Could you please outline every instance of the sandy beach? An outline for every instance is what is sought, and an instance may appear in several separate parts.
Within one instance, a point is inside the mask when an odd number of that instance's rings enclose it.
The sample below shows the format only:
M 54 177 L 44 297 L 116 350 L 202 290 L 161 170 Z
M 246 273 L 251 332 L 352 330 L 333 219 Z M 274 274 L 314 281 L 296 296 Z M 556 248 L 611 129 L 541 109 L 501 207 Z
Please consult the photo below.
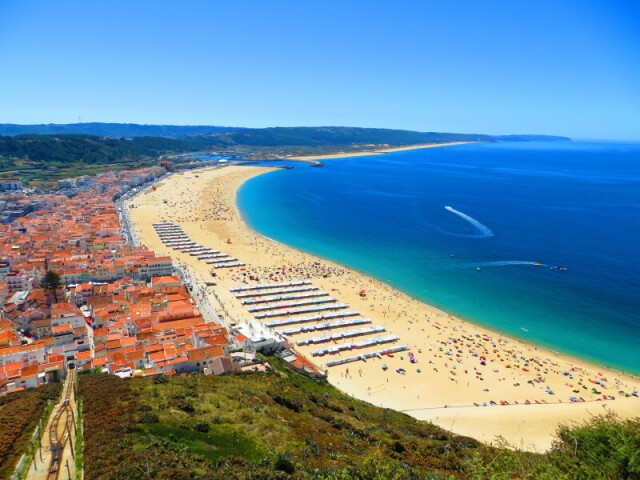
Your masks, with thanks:
M 375 155 L 384 154 L 393 152 L 411 150 L 438 147 L 445 145 L 449 146 L 469 143 L 473 142 L 452 142 L 444 144 L 439 143 L 425 144 L 420 144 L 402 147 L 396 147 L 374 148 L 368 151 L 350 152 L 340 152 L 332 154 L 322 155 L 315 155 L 293 156 L 289 159 L 296 160 L 317 160 L 337 158 Z
M 338 302 L 345 303 L 372 322 L 368 325 L 384 327 L 384 333 L 400 336 L 397 342 L 322 356 L 313 356 L 310 352 L 327 345 L 300 346 L 295 347 L 320 368 L 328 372 L 328 381 L 348 394 L 376 405 L 392 408 L 439 425 L 454 432 L 492 443 L 500 435 L 513 445 L 528 450 L 544 451 L 551 446 L 552 436 L 558 424 L 581 420 L 611 410 L 623 417 L 640 416 L 640 399 L 629 395 L 640 390 L 639 379 L 558 354 L 474 325 L 409 297 L 374 279 L 347 268 L 286 246 L 257 234 L 243 222 L 235 202 L 237 190 L 247 179 L 273 169 L 260 167 L 228 166 L 176 174 L 130 200 L 131 216 L 141 241 L 157 252 L 172 256 L 175 261 L 190 268 L 200 282 L 214 279 L 218 286 L 207 287 L 209 296 L 227 322 L 240 322 L 255 318 L 228 289 L 240 285 L 307 280 Z M 231 255 L 247 265 L 240 268 L 215 270 L 215 279 L 211 276 L 211 265 L 164 246 L 151 224 L 161 221 L 175 222 L 196 242 Z M 409 351 L 328 368 L 325 362 L 394 345 L 408 345 Z M 289 336 L 289 342 L 350 329 L 345 327 Z M 332 341 L 330 346 L 360 340 L 351 338 Z

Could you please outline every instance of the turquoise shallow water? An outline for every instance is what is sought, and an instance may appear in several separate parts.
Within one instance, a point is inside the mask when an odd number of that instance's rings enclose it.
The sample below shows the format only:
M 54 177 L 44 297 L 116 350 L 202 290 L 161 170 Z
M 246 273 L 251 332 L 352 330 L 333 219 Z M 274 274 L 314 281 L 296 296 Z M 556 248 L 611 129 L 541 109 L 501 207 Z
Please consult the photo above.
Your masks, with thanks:
M 238 203 L 246 221 L 257 231 L 274 239 L 369 274 L 414 297 L 475 322 L 563 352 L 636 374 L 640 373 L 640 177 L 640 145 L 584 142 L 472 144 L 392 153 L 384 155 L 327 160 L 323 169 L 302 165 L 253 178 L 239 190 Z

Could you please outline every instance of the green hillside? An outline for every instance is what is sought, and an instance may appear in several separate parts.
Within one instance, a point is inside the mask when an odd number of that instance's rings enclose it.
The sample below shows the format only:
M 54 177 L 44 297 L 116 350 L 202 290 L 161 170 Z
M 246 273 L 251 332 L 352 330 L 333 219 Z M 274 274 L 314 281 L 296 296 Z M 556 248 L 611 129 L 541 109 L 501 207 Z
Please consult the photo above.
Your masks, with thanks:
M 11 136 L 26 134 L 82 134 L 113 137 L 134 137 L 147 136 L 176 138 L 191 135 L 199 135 L 240 129 L 236 127 L 207 126 L 148 125 L 124 123 L 111 123 L 91 122 L 89 123 L 61 124 L 36 124 L 30 125 L 8 124 L 0 124 L 0 135 Z
M 20 159 L 50 165 L 79 164 L 101 164 L 132 160 L 141 160 L 147 158 L 155 158 L 162 153 L 187 151 L 188 147 L 180 140 L 158 137 L 140 137 L 129 139 L 107 138 L 88 135 L 21 135 L 13 137 L 0 136 L 0 156 L 9 159 Z
M 313 146 L 321 146 L 328 145 L 337 146 L 358 144 L 359 145 L 389 145 L 396 146 L 429 143 L 442 143 L 464 141 L 493 141 L 492 137 L 485 135 L 449 133 L 421 132 L 398 130 L 366 128 L 338 127 L 275 127 L 260 129 L 249 129 L 230 132 L 217 133 L 209 136 L 216 139 L 220 144 L 234 145 L 271 146 L 289 145 L 294 146 L 304 145 Z
M 123 380 L 105 374 L 86 374 L 79 377 L 79 393 L 83 401 L 85 479 L 92 480 L 153 478 L 158 479 L 261 479 L 369 480 L 468 479 L 640 479 L 640 419 L 623 423 L 607 418 L 596 419 L 588 425 L 561 429 L 555 448 L 549 454 L 541 455 L 487 447 L 470 438 L 453 434 L 403 414 L 352 399 L 324 382 L 316 382 L 289 372 L 276 360 L 272 361 L 273 371 L 266 373 L 240 373 L 223 377 L 197 376 Z
M 524 136 L 520 135 L 504 137 L 450 133 L 418 132 L 399 130 L 341 127 L 279 127 L 260 129 L 245 129 L 171 138 L 167 136 L 151 136 L 117 137 L 80 134 L 55 134 L 49 135 L 27 134 L 11 136 L 0 136 L 0 174 L 4 176 L 18 176 L 28 181 L 33 179 L 46 180 L 93 173 L 110 169 L 133 168 L 153 164 L 160 155 L 192 152 L 231 151 L 242 154 L 267 154 L 286 155 L 294 154 L 319 155 L 338 152 L 355 152 L 380 147 L 404 146 L 428 143 L 515 141 L 542 140 L 569 140 L 563 137 Z
M 356 471 L 367 478 L 407 478 L 424 478 L 439 471 L 437 478 L 461 477 L 465 463 L 481 447 L 475 440 L 455 435 L 397 412 L 378 408 L 350 398 L 327 385 L 283 372 L 236 374 L 224 377 L 202 376 L 123 380 L 107 375 L 81 375 L 79 392 L 83 398 L 85 429 L 85 476 L 86 480 L 137 478 L 135 474 L 142 468 L 153 472 L 152 478 L 198 478 L 207 479 L 252 478 L 259 479 L 292 478 L 356 478 Z M 330 476 L 339 471 L 342 477 Z

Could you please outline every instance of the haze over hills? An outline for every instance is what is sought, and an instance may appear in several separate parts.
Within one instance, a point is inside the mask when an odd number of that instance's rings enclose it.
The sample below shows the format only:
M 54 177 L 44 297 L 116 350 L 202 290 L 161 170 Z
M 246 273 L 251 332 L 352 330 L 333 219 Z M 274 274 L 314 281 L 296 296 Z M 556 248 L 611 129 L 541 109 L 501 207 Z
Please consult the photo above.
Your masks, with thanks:
M 430 143 L 441 143 L 465 141 L 495 141 L 490 135 L 474 134 L 426 132 L 372 128 L 336 127 L 277 127 L 258 129 L 248 129 L 236 131 L 216 133 L 209 136 L 221 143 L 258 146 L 304 145 L 310 146 L 368 144 L 375 145 L 406 145 Z
M 432 142 L 436 143 L 458 141 L 491 141 L 570 140 L 565 137 L 538 135 L 512 135 L 496 136 L 481 134 L 448 133 L 372 128 L 322 126 L 318 127 L 286 127 L 250 128 L 215 126 L 144 125 L 125 123 L 93 123 L 19 125 L 15 124 L 0 124 L 0 136 L 14 136 L 28 134 L 50 135 L 55 134 L 80 134 L 124 138 L 147 136 L 177 138 L 202 135 L 212 137 L 210 143 L 218 145 L 253 145 L 270 146 L 293 145 L 343 145 L 369 143 L 374 144 L 407 145 Z
M 128 123 L 113 123 L 92 122 L 88 123 L 58 124 L 35 124 L 31 125 L 9 124 L 0 124 L 0 135 L 12 136 L 24 134 L 83 134 L 113 137 L 135 137 L 146 136 L 175 138 L 184 136 L 206 134 L 236 130 L 241 129 L 237 127 L 209 126 L 159 125 L 144 125 Z

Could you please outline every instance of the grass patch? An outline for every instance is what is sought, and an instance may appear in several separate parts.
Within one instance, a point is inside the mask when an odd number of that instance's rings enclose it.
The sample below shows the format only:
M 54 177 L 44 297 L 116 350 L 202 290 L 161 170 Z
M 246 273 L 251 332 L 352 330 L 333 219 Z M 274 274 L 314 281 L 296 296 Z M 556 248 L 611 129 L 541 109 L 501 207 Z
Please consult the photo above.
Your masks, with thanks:
M 82 480 L 83 476 L 84 462 L 83 447 L 84 447 L 83 424 L 83 419 L 82 402 L 78 400 L 77 405 L 76 432 L 76 437 L 74 446 L 75 448 L 75 476 L 76 480 Z
M 271 373 L 238 373 L 222 377 L 202 376 L 172 377 L 165 382 L 139 378 L 128 380 L 106 375 L 80 375 L 80 390 L 85 402 L 85 479 L 90 480 L 117 480 L 139 478 L 155 478 L 225 480 L 237 478 L 256 480 L 308 479 L 321 480 L 516 479 L 639 479 L 640 420 L 623 422 L 610 418 L 602 418 L 578 427 L 560 429 L 554 451 L 541 455 L 484 446 L 470 438 L 454 434 L 401 413 L 352 399 L 325 382 L 317 382 L 288 371 L 272 358 L 273 368 Z
M 183 429 L 166 425 L 149 425 L 144 427 L 146 433 L 178 443 L 187 447 L 190 452 L 201 455 L 213 462 L 228 456 L 238 456 L 255 463 L 264 457 L 266 453 L 256 441 L 244 432 L 238 431 L 232 427 L 224 425 L 213 425 L 210 431 L 206 433 Z

